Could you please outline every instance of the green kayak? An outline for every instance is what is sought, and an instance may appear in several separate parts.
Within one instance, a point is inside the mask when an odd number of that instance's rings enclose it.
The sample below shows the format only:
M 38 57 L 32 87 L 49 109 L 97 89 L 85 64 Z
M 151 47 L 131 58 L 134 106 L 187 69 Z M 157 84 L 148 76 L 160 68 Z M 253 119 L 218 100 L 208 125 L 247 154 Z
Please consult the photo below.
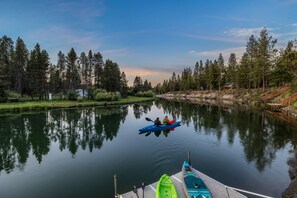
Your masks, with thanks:
M 168 175 L 164 174 L 163 174 L 161 178 L 159 179 L 156 191 L 156 198 L 178 198 L 178 195 L 173 183 Z

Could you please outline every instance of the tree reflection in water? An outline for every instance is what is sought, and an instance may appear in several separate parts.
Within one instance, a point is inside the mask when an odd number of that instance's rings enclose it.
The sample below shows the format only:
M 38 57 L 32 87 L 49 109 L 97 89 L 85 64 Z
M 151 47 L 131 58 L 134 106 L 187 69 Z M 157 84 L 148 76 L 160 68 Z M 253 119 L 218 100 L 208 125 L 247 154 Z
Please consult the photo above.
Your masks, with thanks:
M 246 159 L 249 162 L 254 162 L 259 171 L 264 171 L 265 167 L 270 166 L 273 160 L 275 159 L 277 151 L 285 147 L 288 143 L 296 147 L 297 143 L 297 138 L 296 127 L 273 116 L 264 112 L 254 111 L 248 111 L 239 108 L 233 107 L 205 105 L 199 105 L 183 102 L 178 102 L 163 100 L 158 101 L 158 105 L 162 106 L 166 114 L 170 114 L 174 117 L 180 117 L 183 124 L 189 125 L 192 121 L 196 133 L 215 134 L 219 142 L 221 138 L 223 129 L 227 132 L 227 136 L 229 144 L 232 145 L 234 141 L 235 136 L 238 135 L 243 146 Z
M 128 113 L 128 106 L 124 106 L 119 108 L 103 108 L 74 109 L 56 110 L 39 113 L 23 114 L 4 116 L 0 116 L 0 172 L 3 170 L 8 173 L 17 168 L 22 170 L 27 161 L 31 149 L 38 162 L 41 163 L 43 157 L 49 153 L 51 142 L 58 142 L 60 151 L 67 149 L 72 155 L 74 157 L 80 147 L 84 150 L 88 148 L 91 153 L 94 148 L 101 149 L 104 140 L 111 140 L 116 136 L 119 129 L 120 123 L 124 121 Z
M 113 140 L 117 135 L 121 122 L 124 122 L 128 113 L 128 106 L 112 108 L 96 108 L 55 110 L 39 113 L 23 114 L 4 116 L 0 116 L 0 171 L 10 172 L 16 168 L 22 170 L 28 159 L 31 151 L 40 164 L 44 156 L 48 154 L 52 143 L 58 143 L 60 151 L 68 150 L 74 158 L 79 149 L 93 151 L 93 149 L 100 149 L 106 140 Z M 180 119 L 184 125 L 188 125 L 193 124 L 196 133 L 204 133 L 207 135 L 215 135 L 218 141 L 221 141 L 225 130 L 228 142 L 231 146 L 237 136 L 239 138 L 244 150 L 246 160 L 251 163 L 255 163 L 258 170 L 263 171 L 271 165 L 276 156 L 276 152 L 288 145 L 292 145 L 292 156 L 288 161 L 292 175 L 296 175 L 297 165 L 296 154 L 297 136 L 296 127 L 265 112 L 252 111 L 248 111 L 233 107 L 206 105 L 198 105 L 182 102 L 174 102 L 162 100 L 155 101 L 156 107 L 164 110 L 164 114 L 170 115 L 174 119 Z M 153 103 L 146 103 L 141 105 L 137 104 L 132 105 L 135 119 L 139 119 L 150 111 Z M 154 135 L 159 136 L 161 132 L 156 134 Z

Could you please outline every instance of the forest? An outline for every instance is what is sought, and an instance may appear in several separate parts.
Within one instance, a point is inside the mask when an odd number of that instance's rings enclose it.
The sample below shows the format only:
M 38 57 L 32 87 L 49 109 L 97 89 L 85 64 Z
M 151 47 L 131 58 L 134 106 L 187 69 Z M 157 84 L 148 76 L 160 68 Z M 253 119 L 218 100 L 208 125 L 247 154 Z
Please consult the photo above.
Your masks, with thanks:
M 180 75 L 174 72 L 173 73 L 170 79 L 164 81 L 156 85 L 155 90 L 156 93 L 165 93 L 171 91 L 205 90 L 221 90 L 225 87 L 250 89 L 255 88 L 261 88 L 264 90 L 268 87 L 276 87 L 290 84 L 295 91 L 297 87 L 297 44 L 296 40 L 288 42 L 285 49 L 276 49 L 277 39 L 274 39 L 269 33 L 265 28 L 261 30 L 259 37 L 252 35 L 249 38 L 246 44 L 246 49 L 242 56 L 238 58 L 235 53 L 231 53 L 226 64 L 221 53 L 218 55 L 218 59 L 213 61 L 208 59 L 204 62 L 201 60 L 196 62 L 193 71 L 191 67 L 184 68 Z
M 80 89 L 86 92 L 85 96 L 92 97 L 91 93 L 95 90 L 103 90 L 109 92 L 119 92 L 124 99 L 129 94 L 136 94 L 139 92 L 144 92 L 152 89 L 151 83 L 146 80 L 143 82 L 140 76 L 136 76 L 134 82 L 133 87 L 128 87 L 128 82 L 126 78 L 126 74 L 121 70 L 118 64 L 110 60 L 103 61 L 103 58 L 100 52 L 93 52 L 89 49 L 88 53 L 82 52 L 79 56 L 73 48 L 66 54 L 59 51 L 57 58 L 57 64 L 51 64 L 48 52 L 37 43 L 33 50 L 29 51 L 24 42 L 20 37 L 16 39 L 15 45 L 12 39 L 5 35 L 0 40 L 0 99 L 9 97 L 16 98 L 26 95 L 32 97 L 36 97 L 41 100 L 47 98 L 49 93 L 62 96 L 68 95 L 68 97 L 76 95 L 76 90 Z
M 132 87 L 129 87 L 126 75 L 120 68 L 118 64 L 110 60 L 104 61 L 100 52 L 82 52 L 79 56 L 73 48 L 66 54 L 60 51 L 57 55 L 57 64 L 51 64 L 48 52 L 37 43 L 33 50 L 29 51 L 21 38 L 17 38 L 15 45 L 13 40 L 7 36 L 3 36 L 0 40 L 0 98 L 26 95 L 32 97 L 37 97 L 44 100 L 50 93 L 63 96 L 72 95 L 79 89 L 91 93 L 97 89 L 104 90 L 108 92 L 119 92 L 122 98 L 131 95 L 135 95 L 152 90 L 152 86 L 150 82 L 145 79 L 144 83 L 140 76 L 136 76 Z M 274 39 L 269 33 L 264 27 L 258 36 L 251 35 L 246 44 L 246 49 L 241 57 L 237 57 L 235 53 L 231 53 L 226 64 L 221 52 L 216 60 L 197 61 L 193 69 L 190 67 L 184 68 L 181 74 L 173 72 L 171 78 L 156 85 L 153 90 L 158 94 L 173 91 L 204 90 L 223 90 L 225 87 L 250 89 L 255 88 L 262 88 L 283 86 L 288 84 L 292 85 L 293 90 L 297 90 L 297 44 L 296 40 L 288 41 L 287 46 L 283 49 L 276 49 L 277 39 Z M 88 97 L 92 97 L 92 94 L 85 94 Z

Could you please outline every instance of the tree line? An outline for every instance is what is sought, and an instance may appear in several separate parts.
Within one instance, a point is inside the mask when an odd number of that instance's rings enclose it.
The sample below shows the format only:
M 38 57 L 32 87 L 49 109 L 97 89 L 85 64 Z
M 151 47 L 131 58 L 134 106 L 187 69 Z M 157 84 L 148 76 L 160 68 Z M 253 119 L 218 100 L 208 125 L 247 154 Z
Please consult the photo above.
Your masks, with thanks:
M 289 41 L 285 49 L 277 50 L 275 47 L 277 40 L 272 37 L 264 27 L 260 33 L 259 37 L 257 38 L 252 34 L 246 44 L 246 49 L 239 62 L 235 53 L 231 53 L 227 63 L 225 64 L 222 54 L 220 52 L 218 59 L 213 61 L 208 59 L 204 62 L 201 60 L 195 63 L 194 70 L 189 67 L 184 69 L 180 75 L 173 72 L 171 78 L 160 83 L 155 86 L 155 92 L 159 93 L 163 93 L 171 91 L 202 90 L 220 90 L 227 85 L 234 88 L 243 88 L 247 89 L 256 88 L 262 88 L 264 91 L 266 87 L 281 86 L 292 82 L 293 87 L 297 87 L 297 40 Z
M 88 53 L 82 52 L 79 56 L 73 48 L 66 54 L 59 51 L 57 58 L 57 64 L 51 64 L 48 52 L 37 43 L 32 51 L 29 52 L 24 42 L 20 37 L 16 39 L 15 46 L 13 40 L 7 36 L 3 36 L 0 40 L 0 98 L 7 97 L 10 92 L 12 92 L 23 95 L 25 94 L 34 97 L 39 97 L 39 99 L 43 99 L 47 97 L 48 93 L 59 94 L 65 95 L 69 93 L 73 93 L 78 89 L 82 89 L 84 92 L 89 93 L 96 89 L 103 89 L 109 92 L 120 92 L 122 97 L 127 97 L 129 89 L 125 72 L 121 72 L 118 64 L 110 60 L 103 61 L 103 58 L 100 52 L 93 53 L 90 49 Z M 134 86 L 130 92 L 146 91 L 152 89 L 151 84 L 147 80 L 143 83 L 141 78 L 136 75 Z M 87 95 L 92 97 L 91 93 Z

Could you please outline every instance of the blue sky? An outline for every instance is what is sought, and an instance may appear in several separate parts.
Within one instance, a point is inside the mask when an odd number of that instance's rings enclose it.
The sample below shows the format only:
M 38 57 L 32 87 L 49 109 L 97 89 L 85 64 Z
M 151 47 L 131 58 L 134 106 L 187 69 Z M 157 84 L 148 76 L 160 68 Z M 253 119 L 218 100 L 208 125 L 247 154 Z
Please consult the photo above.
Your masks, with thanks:
M 196 61 L 209 59 L 214 60 L 222 53 L 227 62 L 230 53 L 235 53 L 239 58 L 244 51 L 246 42 L 251 34 L 258 35 L 262 28 L 266 27 L 271 35 L 278 40 L 277 48 L 283 48 L 289 40 L 297 39 L 297 0 L 211 0 L 207 1 L 201 0 L 78 0 L 74 1 L 52 0 L 45 1 L 35 0 L 21 0 L 17 1 L 11 0 L 1 0 L 0 27 L 0 36 L 6 35 L 15 40 L 20 36 L 31 50 L 38 41 L 42 48 L 47 50 L 50 55 L 52 63 L 56 63 L 57 54 L 59 50 L 67 54 L 72 46 L 79 55 L 82 51 L 86 52 L 90 49 L 95 52 L 101 52 L 105 60 L 110 59 L 119 64 L 121 69 L 126 73 L 131 85 L 136 75 L 140 75 L 143 79 L 147 79 L 154 84 L 169 78 L 174 70 L 177 74 L 187 67 L 193 67 Z

